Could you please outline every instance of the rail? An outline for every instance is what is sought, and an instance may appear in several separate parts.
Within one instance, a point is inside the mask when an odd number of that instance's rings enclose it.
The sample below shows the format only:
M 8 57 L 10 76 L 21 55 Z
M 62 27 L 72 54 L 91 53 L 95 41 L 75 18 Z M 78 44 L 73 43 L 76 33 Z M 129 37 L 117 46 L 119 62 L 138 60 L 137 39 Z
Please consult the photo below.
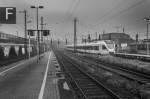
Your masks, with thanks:
M 136 59 L 149 60 L 150 60 L 150 55 L 145 55 L 139 54 L 135 54 L 121 53 L 115 53 L 112 55 L 119 57 L 129 58 Z
M 59 58 L 57 59 L 62 61 L 59 61 L 62 66 L 63 64 L 63 66 L 67 72 L 73 80 L 77 86 L 77 87 L 80 91 L 82 95 L 82 99 L 100 98 L 105 98 L 107 97 L 109 99 L 122 99 L 117 95 L 110 89 L 105 86 L 93 77 L 86 72 L 81 68 L 80 68 L 79 64 L 75 63 L 75 61 L 73 61 L 73 60 L 69 58 L 65 55 L 59 52 L 60 53 L 56 52 L 54 53 L 56 53 L 56 57 Z M 60 58 L 61 57 L 63 58 Z

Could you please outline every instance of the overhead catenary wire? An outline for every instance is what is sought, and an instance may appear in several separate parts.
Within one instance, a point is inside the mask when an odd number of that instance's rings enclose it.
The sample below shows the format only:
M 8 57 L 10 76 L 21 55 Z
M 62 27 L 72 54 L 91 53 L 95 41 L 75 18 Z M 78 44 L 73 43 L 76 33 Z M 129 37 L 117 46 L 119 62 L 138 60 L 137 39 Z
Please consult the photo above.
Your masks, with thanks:
M 100 20 L 103 20 L 98 22 L 99 22 L 93 25 L 92 25 L 94 27 L 104 23 L 103 23 L 108 21 L 108 18 L 110 20 L 116 17 L 117 17 L 122 14 L 125 13 L 127 11 L 131 10 L 132 9 L 140 5 L 141 4 L 148 0 L 142 0 L 128 7 L 128 8 L 126 8 L 107 18 L 107 16 L 108 14 L 105 14 L 102 18 L 100 18 Z M 115 10 L 116 8 L 115 9 L 112 9 Z M 105 18 L 104 20 L 103 18 Z M 112 10 L 109 10 L 112 11 Z M 106 18 L 107 18 L 107 19 Z
M 73 17 L 73 14 L 79 5 L 80 1 L 81 0 L 73 0 L 73 1 L 70 5 L 68 9 L 67 8 L 66 12 L 64 16 L 64 19 L 60 22 L 58 23 L 68 23 L 66 22 L 69 18 Z
M 84 27 L 86 27 L 88 30 L 89 28 L 91 29 L 94 30 L 94 27 L 97 27 L 98 25 L 103 24 L 104 22 L 108 21 L 114 18 L 114 17 L 116 17 L 122 14 L 122 13 L 125 13 L 127 11 L 131 9 L 132 9 L 145 2 L 145 1 L 147 1 L 147 0 L 142 0 L 142 1 L 137 2 L 137 3 L 133 4 L 130 6 L 118 12 L 115 15 L 112 16 L 109 16 L 112 12 L 115 11 L 116 9 L 118 9 L 119 6 L 123 3 L 123 1 L 119 3 L 119 4 L 112 9 L 105 13 L 101 18 L 99 19 L 103 21 L 100 21 L 99 22 L 93 25 L 91 24 L 91 25 L 85 25 L 83 23 L 81 23 L 81 21 L 80 21 L 80 25 L 82 25 L 83 26 L 84 25 Z M 106 18 L 108 18 L 106 19 Z M 108 16 L 108 17 L 107 16 Z M 109 19 L 109 20 L 108 19 Z

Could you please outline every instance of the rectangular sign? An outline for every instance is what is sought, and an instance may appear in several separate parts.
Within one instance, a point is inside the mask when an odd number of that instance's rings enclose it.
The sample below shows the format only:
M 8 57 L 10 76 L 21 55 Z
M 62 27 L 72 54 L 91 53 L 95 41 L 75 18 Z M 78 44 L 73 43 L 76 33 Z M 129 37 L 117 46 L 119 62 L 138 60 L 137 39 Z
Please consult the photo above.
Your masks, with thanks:
M 0 24 L 16 24 L 16 8 L 14 7 L 0 7 Z

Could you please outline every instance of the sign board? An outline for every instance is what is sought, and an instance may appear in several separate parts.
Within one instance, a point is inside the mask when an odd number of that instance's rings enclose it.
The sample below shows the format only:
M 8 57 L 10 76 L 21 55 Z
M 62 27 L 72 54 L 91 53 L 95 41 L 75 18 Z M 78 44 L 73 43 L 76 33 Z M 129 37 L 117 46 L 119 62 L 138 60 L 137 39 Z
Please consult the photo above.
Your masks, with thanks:
M 40 32 L 42 36 L 46 36 L 50 35 L 50 30 L 38 30 L 38 32 L 39 34 Z M 28 31 L 28 35 L 33 36 L 35 35 L 35 31 L 37 31 L 37 30 L 35 30 L 29 29 Z
M 28 30 L 28 35 L 33 36 L 35 36 L 35 31 L 37 30 Z
M 42 30 L 43 34 L 43 36 L 47 36 L 51 33 L 48 33 L 51 31 L 47 30 Z
M 0 7 L 0 24 L 16 24 L 16 8 L 14 7 Z

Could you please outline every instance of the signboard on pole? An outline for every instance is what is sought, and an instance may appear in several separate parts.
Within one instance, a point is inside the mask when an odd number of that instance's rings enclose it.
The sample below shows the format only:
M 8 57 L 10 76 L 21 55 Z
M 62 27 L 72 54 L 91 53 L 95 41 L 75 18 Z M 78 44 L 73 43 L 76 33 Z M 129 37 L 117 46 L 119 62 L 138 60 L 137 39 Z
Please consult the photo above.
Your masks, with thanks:
M 37 30 L 28 30 L 28 35 L 31 36 L 35 36 L 35 31 Z
M 43 36 L 47 36 L 51 33 L 48 33 L 51 31 L 47 30 L 42 30 L 43 34 Z
M 14 7 L 0 7 L 0 24 L 16 24 L 16 8 Z

